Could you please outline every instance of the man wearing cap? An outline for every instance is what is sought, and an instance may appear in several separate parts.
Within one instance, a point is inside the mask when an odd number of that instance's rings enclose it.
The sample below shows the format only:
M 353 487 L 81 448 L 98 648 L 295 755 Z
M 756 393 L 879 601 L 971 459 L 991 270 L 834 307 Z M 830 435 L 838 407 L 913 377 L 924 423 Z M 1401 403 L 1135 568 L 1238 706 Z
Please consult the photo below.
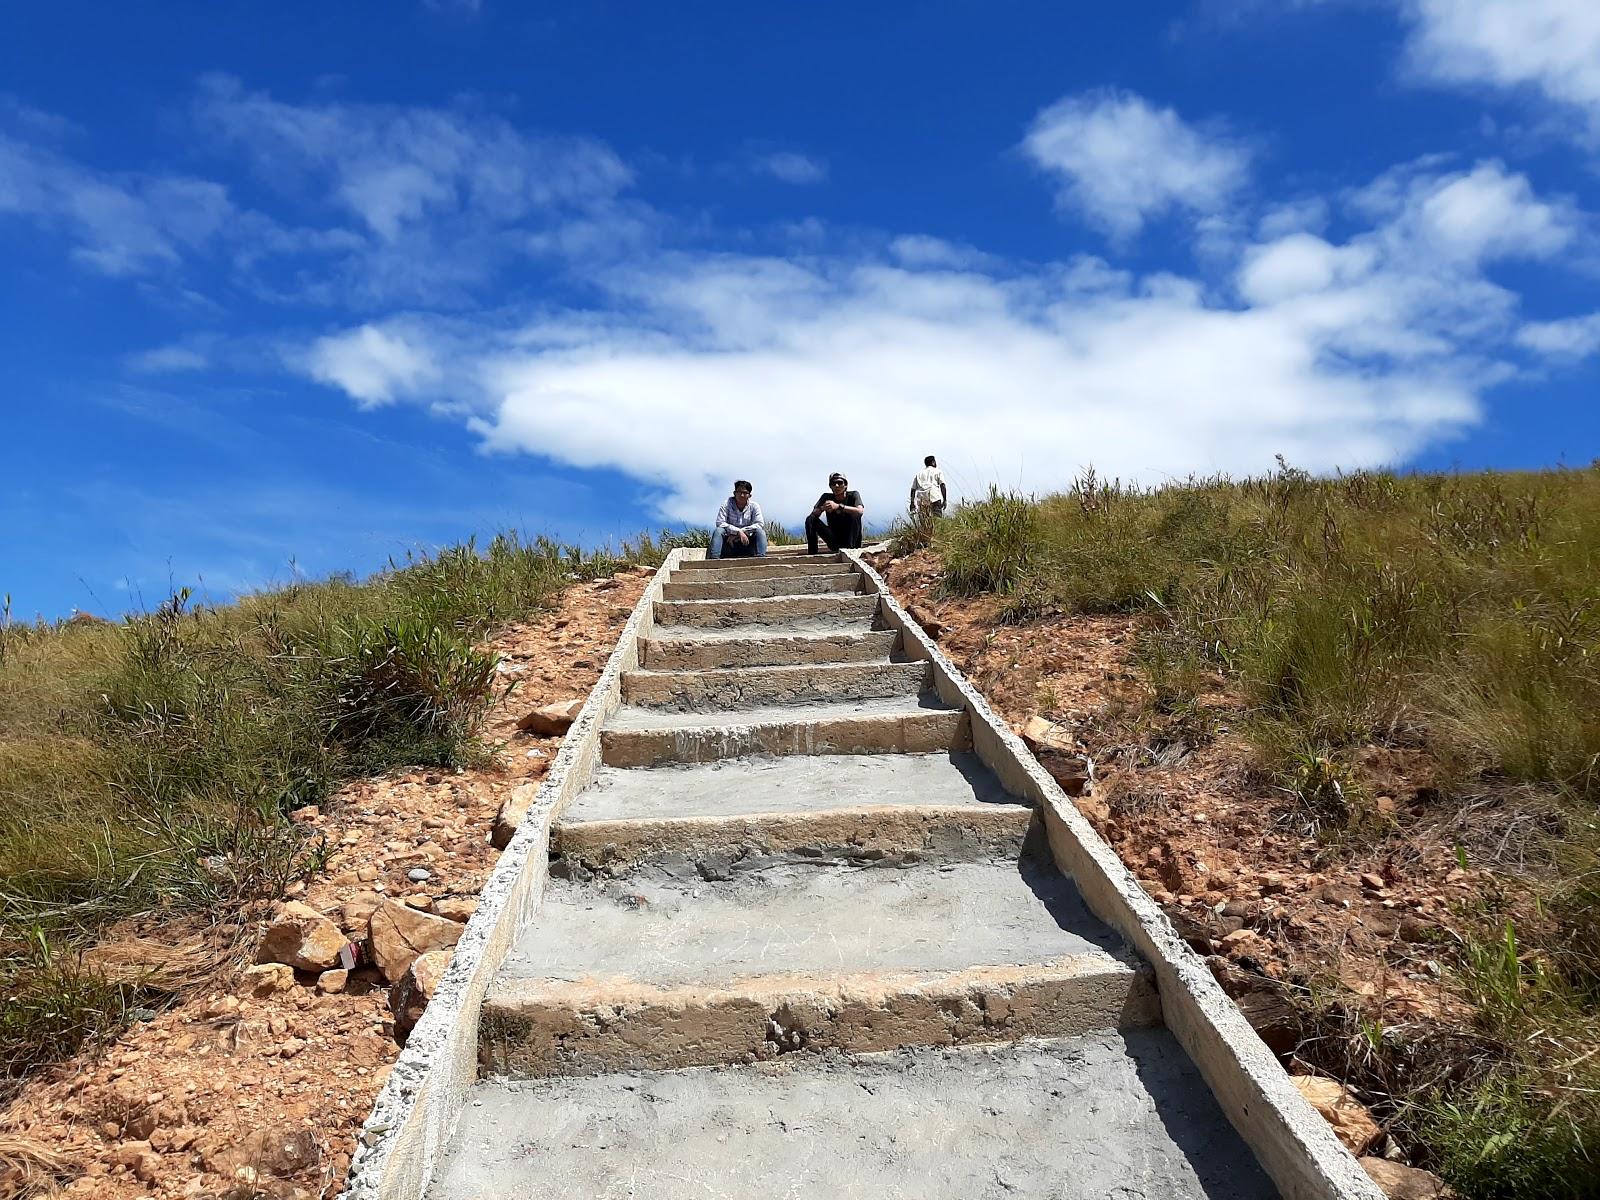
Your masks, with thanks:
M 711 535 L 708 551 L 708 558 L 753 556 L 766 557 L 767 542 L 762 511 L 759 504 L 752 500 L 753 486 L 748 480 L 736 480 L 733 486 L 733 494 L 718 510 Z
M 809 554 L 817 554 L 819 537 L 826 542 L 830 550 L 857 549 L 862 545 L 862 525 L 864 505 L 858 492 L 849 489 L 846 477 L 836 472 L 829 476 L 829 491 L 822 494 L 804 523 Z

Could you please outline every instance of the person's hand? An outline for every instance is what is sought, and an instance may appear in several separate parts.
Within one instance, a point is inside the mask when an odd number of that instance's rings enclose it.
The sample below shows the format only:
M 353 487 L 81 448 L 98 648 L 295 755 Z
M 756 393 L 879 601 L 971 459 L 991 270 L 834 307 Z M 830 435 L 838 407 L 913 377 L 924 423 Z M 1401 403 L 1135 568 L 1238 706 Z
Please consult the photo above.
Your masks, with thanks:
M 830 512 L 836 511 L 840 507 L 838 503 L 830 499 L 824 503 L 824 510 Z
M 736 530 L 735 533 L 740 543 L 743 544 L 749 540 L 745 531 L 741 530 Z

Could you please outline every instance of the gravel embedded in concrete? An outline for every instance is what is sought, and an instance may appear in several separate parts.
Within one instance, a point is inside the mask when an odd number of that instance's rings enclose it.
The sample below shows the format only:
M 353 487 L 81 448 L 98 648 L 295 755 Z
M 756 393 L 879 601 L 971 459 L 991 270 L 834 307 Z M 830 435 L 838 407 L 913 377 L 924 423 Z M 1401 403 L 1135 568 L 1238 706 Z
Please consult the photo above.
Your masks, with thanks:
M 765 1066 L 642 1072 L 477 1085 L 431 1192 L 432 1200 L 540 1197 L 550 1200 L 609 1200 L 645 1196 L 663 1200 L 749 1200 L 753 1197 L 827 1198 L 831 1200 L 1009 1200 L 1018 1196 L 1071 1200 L 1267 1200 L 1277 1194 L 1227 1122 L 1193 1066 L 1166 1031 L 1150 1030 L 976 1048 L 904 1051 L 853 1057 L 792 1054 Z

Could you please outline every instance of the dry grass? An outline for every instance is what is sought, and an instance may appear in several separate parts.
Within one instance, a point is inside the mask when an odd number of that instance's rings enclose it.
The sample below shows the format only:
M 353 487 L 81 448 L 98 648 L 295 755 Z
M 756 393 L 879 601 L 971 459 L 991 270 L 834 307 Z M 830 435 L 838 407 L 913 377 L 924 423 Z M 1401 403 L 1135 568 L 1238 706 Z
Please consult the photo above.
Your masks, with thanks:
M 0 1200 L 27 1200 L 32 1197 L 48 1194 L 72 1177 L 75 1166 L 68 1158 L 42 1143 L 22 1136 L 0 1132 Z

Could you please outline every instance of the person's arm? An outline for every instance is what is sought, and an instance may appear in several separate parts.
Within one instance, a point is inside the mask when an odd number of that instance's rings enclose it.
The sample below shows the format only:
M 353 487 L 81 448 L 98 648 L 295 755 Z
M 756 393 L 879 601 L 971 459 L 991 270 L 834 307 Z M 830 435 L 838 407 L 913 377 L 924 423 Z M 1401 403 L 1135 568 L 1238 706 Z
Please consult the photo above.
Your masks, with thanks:
M 908 501 L 908 511 L 914 510 L 917 491 L 917 483 L 915 478 L 914 478 L 909 490 Z
M 939 483 L 941 491 L 941 500 L 947 507 L 948 503 L 948 488 L 941 469 L 939 476 Z
M 724 503 L 717 511 L 714 528 L 720 529 L 727 533 L 733 528 L 729 520 L 728 504 Z
M 840 504 L 840 510 L 859 515 L 864 515 L 865 509 L 864 503 L 858 493 L 856 496 L 856 504 L 853 506 L 846 504 Z
M 814 506 L 812 511 L 812 515 L 816 515 L 823 512 L 827 501 L 831 499 L 831 495 L 822 495 L 818 500 Z
M 752 499 L 749 503 L 752 511 L 752 526 L 764 527 L 765 523 L 764 514 L 759 503 Z

